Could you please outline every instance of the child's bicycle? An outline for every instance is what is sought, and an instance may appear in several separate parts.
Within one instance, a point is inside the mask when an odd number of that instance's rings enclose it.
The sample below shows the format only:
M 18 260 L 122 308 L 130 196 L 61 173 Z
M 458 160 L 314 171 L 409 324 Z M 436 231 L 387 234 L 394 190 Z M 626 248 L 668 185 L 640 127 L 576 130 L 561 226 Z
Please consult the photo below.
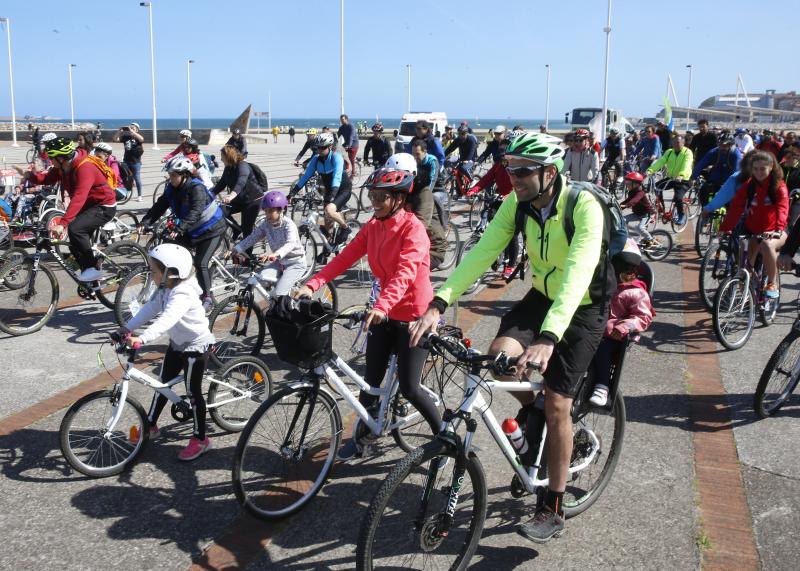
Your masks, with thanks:
M 677 202 L 674 196 L 667 211 L 663 192 L 677 184 L 682 184 L 670 178 L 663 178 L 657 181 L 654 176 L 649 176 L 646 182 L 646 189 L 656 209 L 656 213 L 652 216 L 647 228 L 652 234 L 659 222 L 663 224 L 670 224 L 674 232 L 679 233 L 683 231 L 688 224 L 688 220 L 696 216 L 696 209 L 692 204 L 692 199 L 688 187 L 684 197 Z M 684 215 L 682 224 L 679 224 L 678 203 L 683 204 Z
M 434 440 L 414 450 L 394 466 L 373 498 L 361 526 L 356 555 L 357 569 L 389 568 L 466 569 L 477 548 L 486 518 L 488 494 L 486 477 L 473 440 L 479 422 L 472 412 L 477 411 L 512 470 L 511 493 L 516 498 L 535 493 L 539 503 L 549 482 L 545 444 L 547 433 L 541 392 L 536 399 L 539 419 L 535 430 L 527 429 L 531 465 L 525 465 L 491 410 L 492 391 L 536 393 L 544 388 L 541 382 L 502 382 L 486 380 L 486 371 L 508 376 L 517 360 L 503 355 L 482 355 L 460 342 L 432 335 L 427 340 L 433 350 L 446 359 L 455 362 L 465 375 L 462 402 L 456 410 L 445 410 L 443 428 Z M 567 518 L 578 515 L 593 505 L 610 481 L 619 458 L 624 438 L 625 406 L 621 392 L 617 390 L 606 407 L 594 407 L 589 402 L 593 387 L 585 375 L 573 405 L 573 449 L 563 506 Z M 625 353 L 622 349 L 611 378 L 618 383 Z M 461 426 L 467 427 L 464 436 L 457 432 Z M 490 394 L 485 400 L 482 390 Z
M 59 429 L 61 450 L 69 464 L 77 471 L 91 477 L 106 477 L 120 473 L 133 463 L 147 445 L 150 431 L 145 410 L 139 402 L 129 394 L 129 382 L 133 380 L 168 398 L 171 404 L 171 414 L 176 421 L 183 422 L 192 419 L 192 410 L 187 398 L 174 393 L 173 388 L 184 380 L 183 373 L 163 383 L 133 366 L 139 346 L 130 347 L 115 335 L 111 335 L 118 354 L 127 356 L 122 378 L 110 389 L 91 393 L 78 400 L 67 410 Z M 204 384 L 208 383 L 207 409 L 215 423 L 226 431 L 238 432 L 242 430 L 255 408 L 270 396 L 272 388 L 271 374 L 266 365 L 259 359 L 252 357 L 243 357 L 231 361 L 217 373 L 206 373 Z
M 265 342 L 266 332 L 266 324 L 263 307 L 256 298 L 256 292 L 268 306 L 273 300 L 272 288 L 278 282 L 278 277 L 262 279 L 260 273 L 264 266 L 254 257 L 250 256 L 243 266 L 252 270 L 244 285 L 237 293 L 218 302 L 209 315 L 209 326 L 216 339 L 215 347 L 210 354 L 211 361 L 220 366 L 238 356 L 259 354 Z M 335 286 L 332 282 L 325 285 L 315 292 L 313 298 L 331 306 L 335 312 L 338 307 L 338 297 Z
M 421 420 L 421 414 L 403 399 L 398 391 L 396 355 L 391 356 L 383 387 L 373 388 L 333 350 L 333 325 L 338 321 L 357 326 L 364 318 L 364 313 L 335 314 L 327 313 L 303 326 L 295 321 L 268 315 L 267 322 L 280 359 L 305 371 L 300 377 L 289 381 L 254 413 L 240 437 L 235 451 L 232 479 L 236 497 L 249 513 L 264 520 L 282 519 L 302 509 L 322 488 L 332 468 L 344 429 L 338 400 L 342 399 L 358 418 L 352 429 L 354 436 L 365 430 L 375 438 L 391 433 L 398 445 L 407 451 L 431 439 L 427 423 Z M 380 398 L 375 408 L 365 409 L 345 383 L 345 379 L 352 381 L 359 389 Z M 422 388 L 441 408 L 445 387 L 435 386 L 433 390 L 423 383 Z
M 39 330 L 47 323 L 57 310 L 60 291 L 59 281 L 52 269 L 42 261 L 43 253 L 48 252 L 78 286 L 77 293 L 83 299 L 96 299 L 109 308 L 114 308 L 113 299 L 120 284 L 139 269 L 148 264 L 145 250 L 133 241 L 118 241 L 102 249 L 95 242 L 91 248 L 97 260 L 97 267 L 105 274 L 101 280 L 92 282 L 81 282 L 78 277 L 79 269 L 77 263 L 72 256 L 62 257 L 58 245 L 68 245 L 67 241 L 51 239 L 48 224 L 41 222 L 34 229 L 36 236 L 36 249 L 33 255 L 25 258 L 5 271 L 13 273 L 13 282 L 17 287 L 0 287 L 0 330 L 11 335 L 25 335 Z
M 715 295 L 712 315 L 715 335 L 722 345 L 731 350 L 739 349 L 747 343 L 754 327 L 756 310 L 763 325 L 768 326 L 773 322 L 780 302 L 779 297 L 766 296 L 767 276 L 760 253 L 752 265 L 749 260 L 749 239 L 753 238 L 759 241 L 773 237 L 772 233 L 752 235 L 744 234 L 740 225 L 732 238 L 738 258 L 738 270 L 720 284 Z M 780 271 L 776 275 L 776 284 L 780 287 Z

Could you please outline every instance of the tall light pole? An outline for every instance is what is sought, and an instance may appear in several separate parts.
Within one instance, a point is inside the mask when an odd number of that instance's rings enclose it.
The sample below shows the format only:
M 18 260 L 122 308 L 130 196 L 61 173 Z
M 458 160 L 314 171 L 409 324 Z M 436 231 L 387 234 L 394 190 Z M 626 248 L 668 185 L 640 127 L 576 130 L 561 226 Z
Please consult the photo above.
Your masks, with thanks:
M 75 128 L 74 111 L 73 85 L 72 76 L 72 69 L 77 66 L 71 63 L 68 66 L 69 88 L 70 109 L 71 123 L 71 127 L 74 131 Z
M 195 63 L 195 60 L 189 59 L 187 61 L 187 86 L 188 108 L 188 128 L 191 129 L 191 64 Z
M 12 58 L 11 51 L 10 23 L 10 19 L 6 17 L 0 17 L 0 22 L 5 23 L 7 34 L 8 57 L 9 75 L 10 96 L 12 120 L 12 140 L 13 138 L 12 147 L 18 147 L 16 125 L 15 104 L 13 84 Z
M 411 65 L 407 64 L 407 76 L 408 96 L 407 111 L 411 113 Z
M 152 2 L 140 2 L 140 6 L 148 8 L 149 24 L 150 53 L 151 59 L 151 73 L 152 95 L 152 118 L 153 140 L 153 150 L 159 150 L 157 142 L 157 123 L 156 100 L 155 70 L 154 61 L 153 21 L 152 12 Z
M 606 129 L 608 109 L 608 85 L 609 63 L 610 45 L 611 23 L 611 16 L 612 0 L 608 0 L 607 24 L 603 30 L 606 35 L 605 62 L 604 88 L 603 99 L 602 122 L 601 132 L 599 135 L 599 140 L 604 141 L 606 134 Z
M 550 86 L 551 68 L 549 63 L 545 65 L 547 71 L 546 86 L 546 104 L 545 127 L 545 131 L 548 132 L 549 130 L 549 123 L 550 101 Z
M 344 47 L 344 0 L 341 0 L 340 5 L 340 114 L 344 114 Z
M 689 71 L 689 77 L 688 88 L 687 101 L 686 124 L 686 130 L 689 131 L 690 117 L 690 113 L 689 109 L 691 105 L 690 101 L 691 97 L 692 73 L 693 67 L 690 63 L 686 65 Z
M 271 133 L 272 128 L 271 123 L 271 91 L 272 90 L 268 91 L 268 129 Z

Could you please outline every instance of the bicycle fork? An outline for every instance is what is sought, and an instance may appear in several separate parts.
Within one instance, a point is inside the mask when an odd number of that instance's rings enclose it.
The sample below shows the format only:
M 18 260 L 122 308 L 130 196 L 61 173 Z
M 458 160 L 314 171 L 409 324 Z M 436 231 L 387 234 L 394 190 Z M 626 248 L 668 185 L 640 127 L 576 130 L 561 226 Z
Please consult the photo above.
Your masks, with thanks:
M 310 397 L 305 394 L 301 397 L 300 405 L 297 407 L 286 435 L 280 449 L 284 456 L 292 460 L 297 461 L 301 460 L 304 453 L 302 445 L 306 437 L 315 406 L 317 393 L 313 392 Z M 307 402 L 309 405 L 309 409 L 303 424 L 302 431 L 298 440 L 294 451 L 291 450 L 291 437 L 294 432 L 299 417 Z

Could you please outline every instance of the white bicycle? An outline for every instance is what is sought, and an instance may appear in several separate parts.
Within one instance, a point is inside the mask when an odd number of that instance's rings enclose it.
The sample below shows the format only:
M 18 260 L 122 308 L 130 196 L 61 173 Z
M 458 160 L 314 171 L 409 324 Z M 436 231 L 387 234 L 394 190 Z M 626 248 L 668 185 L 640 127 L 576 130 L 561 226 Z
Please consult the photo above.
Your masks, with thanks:
M 373 388 L 331 349 L 333 321 L 344 321 L 349 328 L 361 327 L 364 312 L 325 315 L 302 327 L 287 321 L 277 322 L 267 314 L 267 320 L 279 357 L 284 361 L 309 371 L 276 392 L 255 412 L 240 436 L 235 452 L 232 479 L 237 500 L 252 514 L 264 520 L 281 519 L 299 511 L 317 494 L 325 482 L 334 462 L 344 428 L 337 397 L 342 398 L 357 416 L 352 435 L 362 432 L 361 424 L 376 438 L 390 433 L 401 448 L 408 451 L 432 439 L 428 424 L 416 410 L 399 395 L 396 356 L 392 355 L 382 387 Z M 437 368 L 428 366 L 423 374 L 422 387 L 441 409 L 445 387 L 438 384 Z M 376 412 L 365 409 L 343 380 L 348 378 L 361 390 L 379 398 Z M 333 391 L 322 387 L 325 382 Z
M 129 382 L 133 380 L 166 397 L 171 402 L 171 414 L 176 421 L 183 422 L 192 418 L 192 410 L 187 398 L 174 392 L 172 387 L 184 381 L 183 373 L 164 383 L 134 367 L 137 349 L 118 342 L 117 353 L 128 355 L 123 376 L 111 389 L 94 392 L 83 397 L 70 406 L 62 420 L 59 431 L 61 450 L 69 464 L 77 471 L 91 477 L 105 477 L 119 474 L 134 462 L 147 445 L 149 438 L 147 414 L 141 404 L 129 394 Z M 207 409 L 215 423 L 224 430 L 235 432 L 243 430 L 253 410 L 271 395 L 272 383 L 270 371 L 262 361 L 254 357 L 242 357 L 231 361 L 217 373 L 206 373 L 203 383 L 209 385 L 206 399 Z

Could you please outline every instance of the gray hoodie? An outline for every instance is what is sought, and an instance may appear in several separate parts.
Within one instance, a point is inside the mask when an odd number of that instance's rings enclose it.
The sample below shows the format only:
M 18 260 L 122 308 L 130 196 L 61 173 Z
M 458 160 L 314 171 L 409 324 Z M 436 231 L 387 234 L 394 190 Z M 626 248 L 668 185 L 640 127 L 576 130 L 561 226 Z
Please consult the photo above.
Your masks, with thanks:
M 286 216 L 282 216 L 278 225 L 275 226 L 266 220 L 249 235 L 235 246 L 235 251 L 241 253 L 253 246 L 260 241 L 266 240 L 272 253 L 286 266 L 300 263 L 305 264 L 305 251 L 300 241 L 298 229 L 294 222 Z

